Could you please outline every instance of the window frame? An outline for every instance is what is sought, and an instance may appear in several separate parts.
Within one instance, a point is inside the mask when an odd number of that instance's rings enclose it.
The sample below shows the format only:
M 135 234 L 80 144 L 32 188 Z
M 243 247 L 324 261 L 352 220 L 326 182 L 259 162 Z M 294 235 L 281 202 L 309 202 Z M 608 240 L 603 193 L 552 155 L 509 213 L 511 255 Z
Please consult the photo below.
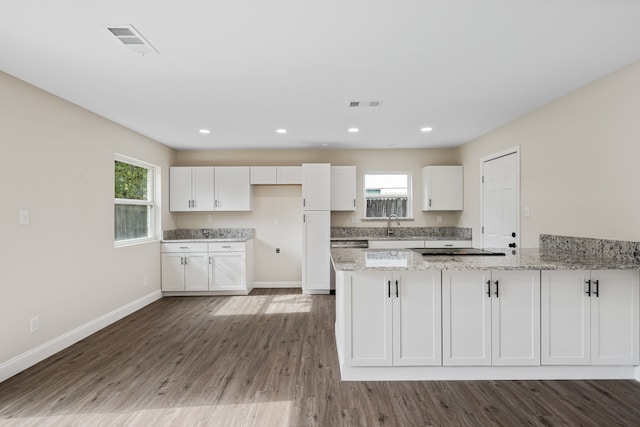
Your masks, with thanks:
M 400 171 L 365 171 L 362 177 L 363 205 L 363 220 L 367 221 L 382 220 L 387 220 L 389 217 L 367 217 L 367 200 L 372 197 L 367 197 L 366 176 L 369 175 L 406 175 L 407 179 L 407 216 L 398 217 L 398 220 L 413 220 L 413 174 L 411 170 L 404 170 Z
M 119 247 L 151 242 L 158 241 L 160 220 L 159 215 L 159 203 L 160 197 L 159 193 L 160 173 L 160 167 L 156 165 L 127 156 L 116 153 L 114 155 L 114 166 L 116 161 L 147 169 L 147 200 L 126 199 L 116 198 L 114 193 L 114 217 L 113 221 L 114 227 L 114 246 Z M 115 229 L 116 225 L 115 210 L 116 205 L 143 206 L 150 206 L 149 217 L 148 236 L 144 237 L 118 240 L 115 240 Z M 115 167 L 113 173 L 112 184 L 115 192 Z

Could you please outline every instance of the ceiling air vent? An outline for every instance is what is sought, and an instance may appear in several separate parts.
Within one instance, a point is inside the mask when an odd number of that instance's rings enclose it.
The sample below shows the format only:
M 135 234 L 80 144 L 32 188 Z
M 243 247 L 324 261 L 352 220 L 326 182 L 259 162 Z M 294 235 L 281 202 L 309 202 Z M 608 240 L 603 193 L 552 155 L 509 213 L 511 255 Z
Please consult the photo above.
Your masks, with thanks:
M 141 56 L 151 53 L 158 53 L 158 51 L 137 31 L 133 25 L 119 25 L 106 28 L 132 52 Z
M 381 106 L 383 102 L 382 100 L 362 101 L 355 101 L 351 100 L 353 101 L 349 101 L 349 107 L 354 108 L 368 108 L 379 107 Z

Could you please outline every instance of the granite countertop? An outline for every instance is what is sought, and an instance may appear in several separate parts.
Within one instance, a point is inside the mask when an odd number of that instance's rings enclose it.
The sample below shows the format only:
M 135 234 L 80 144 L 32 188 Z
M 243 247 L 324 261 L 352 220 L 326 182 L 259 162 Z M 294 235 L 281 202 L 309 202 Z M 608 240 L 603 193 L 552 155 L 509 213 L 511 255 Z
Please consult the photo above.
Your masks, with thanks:
M 409 249 L 367 249 L 333 248 L 331 252 L 332 263 L 336 271 L 399 270 L 407 270 L 411 271 L 422 270 L 485 270 L 489 269 L 504 270 L 640 270 L 640 262 L 632 260 L 622 260 L 611 258 L 590 258 L 575 253 L 551 251 L 542 251 L 538 249 L 521 249 L 515 250 L 493 249 L 499 252 L 506 252 L 506 256 L 433 256 L 425 257 Z
M 401 241 L 399 240 L 413 241 L 468 241 L 470 246 L 472 241 L 471 239 L 462 238 L 455 236 L 436 236 L 428 235 L 430 236 L 395 235 L 390 236 L 371 236 L 337 237 L 332 236 L 331 241 Z
M 254 228 L 217 228 L 215 229 L 188 229 L 168 230 L 163 232 L 163 243 L 203 243 L 226 242 L 244 242 L 254 237 Z

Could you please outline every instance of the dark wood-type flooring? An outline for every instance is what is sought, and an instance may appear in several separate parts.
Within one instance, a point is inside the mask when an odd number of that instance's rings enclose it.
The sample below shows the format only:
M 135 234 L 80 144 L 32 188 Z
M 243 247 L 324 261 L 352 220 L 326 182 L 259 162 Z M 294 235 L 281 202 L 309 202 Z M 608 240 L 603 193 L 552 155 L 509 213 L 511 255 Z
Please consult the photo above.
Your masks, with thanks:
M 640 383 L 633 381 L 517 381 L 341 382 L 334 340 L 334 296 L 305 296 L 294 290 L 256 290 L 248 297 L 182 297 L 164 298 L 10 379 L 0 384 L 0 425 L 33 426 L 64 425 L 108 426 L 127 425 L 154 426 L 170 425 L 255 426 L 518 426 L 529 425 L 640 426 Z

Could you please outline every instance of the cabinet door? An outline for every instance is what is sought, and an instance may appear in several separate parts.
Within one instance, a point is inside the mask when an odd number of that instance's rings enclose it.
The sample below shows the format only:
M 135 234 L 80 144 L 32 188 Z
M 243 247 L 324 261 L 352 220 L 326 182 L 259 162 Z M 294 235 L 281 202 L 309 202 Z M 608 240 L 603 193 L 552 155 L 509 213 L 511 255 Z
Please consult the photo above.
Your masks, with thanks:
M 502 366 L 540 365 L 540 271 L 492 271 L 492 364 Z
M 170 211 L 191 211 L 192 191 L 192 176 L 190 167 L 171 167 L 170 170 L 169 201 L 170 207 Z
M 299 185 L 303 184 L 303 172 L 301 166 L 278 166 L 277 169 L 277 184 Z
M 444 271 L 443 276 L 442 292 L 443 336 L 443 365 L 460 366 L 482 366 L 491 364 L 491 299 L 487 292 L 487 283 L 491 278 L 490 272 L 480 271 Z
M 192 189 L 193 197 L 192 210 L 197 211 L 214 211 L 214 167 L 192 167 Z
M 434 272 L 420 271 L 407 271 L 394 274 L 392 283 L 393 319 L 393 365 L 412 366 L 441 365 L 442 361 L 441 332 L 441 271 Z
M 305 212 L 303 222 L 303 245 L 302 288 L 305 293 L 328 293 L 330 288 L 330 213 L 326 211 L 324 212 Z
M 542 349 L 541 356 L 543 365 L 590 365 L 590 299 L 586 292 L 590 275 L 588 271 L 576 270 L 574 271 L 542 271 L 541 282 L 541 316 L 542 332 L 541 345 Z
M 330 164 L 303 164 L 303 186 L 302 190 L 303 196 L 303 210 L 311 210 L 326 211 L 330 210 L 330 191 L 331 187 L 330 183 L 331 177 L 331 173 Z
M 208 281 L 208 257 L 206 253 L 192 253 L 190 254 L 186 254 L 185 259 L 185 284 L 184 289 L 187 291 L 207 291 L 209 286 Z
M 216 211 L 250 211 L 252 207 L 251 202 L 250 167 L 215 167 L 215 187 Z
M 273 166 L 259 166 L 250 168 L 251 178 L 251 184 L 262 184 L 273 185 L 277 184 L 277 167 Z
M 185 291 L 184 280 L 184 253 L 162 253 L 162 264 L 161 268 L 162 272 L 162 291 Z
M 331 179 L 330 202 L 330 209 L 333 211 L 352 211 L 356 210 L 356 166 L 331 166 Z
M 463 210 L 463 166 L 428 166 L 423 169 L 423 210 L 447 211 L 448 210 Z
M 223 290 L 246 290 L 246 258 L 244 252 L 219 252 L 210 254 L 210 273 L 211 277 L 210 284 L 210 290 L 220 291 Z
M 392 366 L 392 303 L 390 283 L 391 279 L 391 272 L 354 272 L 348 276 L 344 297 L 346 313 L 345 338 L 346 364 L 352 366 Z
M 591 271 L 591 365 L 639 365 L 639 294 L 638 271 Z

